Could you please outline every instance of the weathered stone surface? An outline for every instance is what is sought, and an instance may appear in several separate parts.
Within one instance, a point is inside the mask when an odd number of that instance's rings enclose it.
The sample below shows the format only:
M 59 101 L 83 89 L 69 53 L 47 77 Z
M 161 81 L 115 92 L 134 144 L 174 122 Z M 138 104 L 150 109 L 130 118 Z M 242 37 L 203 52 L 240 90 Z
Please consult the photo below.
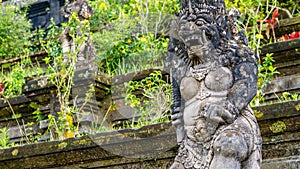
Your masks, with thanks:
M 272 43 L 264 46 L 261 51 L 262 54 L 271 53 L 279 52 L 282 51 L 291 50 L 295 50 L 299 48 L 300 48 L 300 39 L 296 39 L 294 40 L 290 40 L 276 43 Z
M 153 159 L 153 153 L 158 159 L 171 158 L 174 154 L 169 150 L 176 145 L 174 129 L 169 129 L 171 124 L 161 124 L 159 125 L 151 126 L 138 130 L 125 130 L 87 136 L 80 138 L 70 139 L 63 141 L 59 141 L 21 146 L 10 149 L 4 149 L 0 150 L 0 163 L 7 168 L 30 168 L 35 167 L 40 168 L 49 167 L 56 167 L 65 166 L 65 168 L 75 168 L 92 166 L 97 167 L 104 167 L 109 168 L 114 165 L 118 166 L 121 165 L 128 166 L 128 163 L 140 163 L 143 161 L 153 161 L 149 163 L 156 163 Z M 159 135 L 159 133 L 166 131 L 170 130 L 170 134 Z M 167 152 L 166 154 L 162 153 L 160 152 Z
M 62 17 L 62 15 L 60 12 L 60 8 L 65 5 L 65 0 L 38 0 L 30 5 L 28 11 L 27 18 L 31 20 L 32 25 L 32 29 L 37 29 L 35 28 L 41 27 L 42 29 L 46 29 L 49 24 L 51 24 L 51 19 L 50 21 L 51 17 L 56 24 L 61 24 L 62 22 L 66 22 L 66 19 Z
M 266 159 L 262 165 L 262 169 L 299 169 L 300 167 L 300 156 L 290 156 L 292 157 L 284 158 L 280 158 L 267 160 Z
M 300 93 L 300 74 L 298 74 L 294 75 L 286 76 L 279 78 L 276 79 L 271 81 L 273 82 L 268 85 L 265 93 L 268 97 L 266 98 L 268 99 L 270 98 L 267 98 L 272 96 L 269 96 L 272 94 L 281 93 L 285 91 L 298 92 Z
M 299 106 L 300 102 L 300 101 L 287 101 L 289 102 L 284 102 L 272 104 L 270 104 L 262 106 L 253 107 L 254 110 L 259 112 L 264 114 L 263 115 L 261 118 L 257 119 L 260 121 L 261 121 L 273 119 L 288 118 L 296 116 L 300 115 L 299 114 L 299 108 L 296 106 Z
M 172 164 L 177 153 L 176 136 L 175 128 L 169 123 L 163 123 L 142 128 L 138 130 L 126 129 L 126 130 L 95 134 L 77 138 L 73 138 L 62 141 L 56 141 L 19 146 L 0 150 L 0 168 L 10 169 L 19 168 L 63 168 L 67 169 L 88 168 L 105 168 L 109 169 L 144 168 L 166 169 Z M 293 109 L 299 102 L 289 102 L 253 108 L 263 111 L 265 115 L 263 119 L 259 119 L 259 123 L 262 129 L 263 143 L 263 157 L 262 169 L 281 169 L 285 168 L 292 169 L 298 169 L 300 160 L 300 150 L 299 123 L 300 111 L 294 111 L 292 114 L 288 112 Z M 286 132 L 274 134 L 267 130 L 268 125 L 279 119 L 290 119 L 290 124 L 286 123 L 287 127 Z M 271 111 L 277 107 L 276 112 Z M 287 113 L 283 111 L 288 109 Z M 276 118 L 272 116 L 276 114 Z
M 40 52 L 35 52 L 30 54 L 29 57 L 31 59 L 33 67 L 38 65 L 42 68 L 45 68 L 45 62 L 43 61 L 44 57 L 48 56 L 48 54 L 44 51 L 38 51 Z M 4 72 L 10 69 L 10 68 L 18 63 L 20 63 L 21 59 L 20 55 L 15 57 L 12 57 L 14 58 L 0 60 L 0 67 Z
M 173 22 L 168 50 L 169 54 L 168 63 L 170 66 L 171 81 L 173 92 L 173 103 L 171 107 L 172 117 L 171 115 L 172 122 L 177 129 L 177 139 L 179 146 L 178 154 L 175 159 L 170 169 L 239 169 L 244 168 L 259 169 L 261 162 L 261 137 L 257 122 L 251 109 L 248 105 L 253 98 L 257 94 L 256 88 L 258 73 L 257 57 L 255 56 L 254 52 L 248 45 L 248 40 L 244 31 L 238 29 L 236 21 L 240 16 L 240 12 L 236 9 L 231 9 L 227 10 L 224 1 L 220 0 L 211 1 L 181 0 L 181 10 L 177 15 L 177 19 Z

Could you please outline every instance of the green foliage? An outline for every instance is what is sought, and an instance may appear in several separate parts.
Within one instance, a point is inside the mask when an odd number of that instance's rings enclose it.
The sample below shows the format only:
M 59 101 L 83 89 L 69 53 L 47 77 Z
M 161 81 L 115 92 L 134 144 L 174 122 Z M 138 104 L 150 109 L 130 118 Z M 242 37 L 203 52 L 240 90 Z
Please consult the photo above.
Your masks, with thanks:
M 266 55 L 263 59 L 263 60 L 262 64 L 258 66 L 259 76 L 258 74 L 259 83 L 258 81 L 258 86 L 259 90 L 264 88 L 273 78 L 275 74 L 279 74 L 279 73 L 273 65 L 273 64 L 275 61 L 272 56 L 274 54 L 266 54 Z
M 39 32 L 40 36 L 39 40 L 44 50 L 48 53 L 48 57 L 44 58 L 45 63 L 49 65 L 46 73 L 49 74 L 49 78 L 52 84 L 56 85 L 56 93 L 58 101 L 60 108 L 60 112 L 57 112 L 58 117 L 56 118 L 52 115 L 48 115 L 49 122 L 49 131 L 52 132 L 52 128 L 55 128 L 55 133 L 51 133 L 52 139 L 62 139 L 71 137 L 75 136 L 73 131 L 70 131 L 74 129 L 72 115 L 78 111 L 72 106 L 70 106 L 71 91 L 73 84 L 73 79 L 75 71 L 77 60 L 77 54 L 80 49 L 81 45 L 87 40 L 87 34 L 82 34 L 81 36 L 77 36 L 77 31 L 85 32 L 89 26 L 87 21 L 81 21 L 77 18 L 77 14 L 73 13 L 68 22 L 63 24 L 60 30 L 53 21 L 51 26 L 50 24 L 49 30 L 47 34 L 46 41 L 42 38 L 45 32 L 41 31 Z M 75 46 L 75 51 L 68 51 L 65 53 L 63 53 L 59 38 L 62 33 L 61 29 L 62 30 L 66 29 L 70 30 L 68 35 L 73 39 Z M 36 112 L 38 118 L 42 118 L 39 116 L 39 112 Z
M 28 144 L 38 142 L 42 135 L 42 133 L 38 132 L 39 133 L 35 133 L 33 125 L 34 127 L 35 123 L 34 122 L 30 122 L 25 125 L 21 127 L 24 127 L 25 131 L 26 132 L 22 133 L 26 135 L 24 136 L 26 140 L 26 141 Z
M 119 40 L 114 40 L 114 42 L 110 42 L 111 44 L 109 50 L 103 50 L 106 52 L 102 55 L 100 54 L 101 59 L 100 66 L 100 70 L 111 75 L 118 75 L 145 69 L 158 67 L 164 65 L 164 57 L 166 53 L 167 49 L 168 39 L 161 37 L 156 39 L 152 34 L 147 34 L 141 35 L 137 37 L 135 36 L 129 36 Z M 102 47 L 107 46 L 106 44 Z M 98 51 L 100 47 L 99 46 Z
M 45 119 L 45 118 L 41 111 L 40 110 L 36 110 L 32 113 L 34 116 L 35 119 L 36 117 L 36 121 L 39 122 Z
M 300 16 L 300 1 L 298 0 L 287 0 L 283 2 L 278 2 L 278 6 L 279 6 L 284 9 L 285 9 L 289 12 L 291 16 Z
M 9 139 L 8 132 L 6 128 L 6 127 L 2 128 L 0 130 L 0 148 L 5 148 L 9 147 Z
M 27 56 L 23 57 L 25 58 L 21 58 L 21 60 L 11 67 L 7 68 L 1 72 L 0 73 L 0 83 L 3 83 L 5 88 L 1 95 L 4 98 L 9 98 L 22 95 L 22 88 L 26 81 L 25 79 L 27 78 L 34 77 L 38 76 L 44 73 L 43 69 L 39 67 L 37 67 L 31 64 L 31 59 Z
M 38 34 L 39 43 L 40 43 L 42 50 L 44 50 L 48 53 L 48 57 L 46 57 L 43 59 L 46 64 L 50 66 L 53 61 L 56 61 L 62 58 L 62 49 L 59 38 L 62 33 L 62 29 L 59 28 L 51 18 L 51 23 L 48 27 L 48 31 L 46 35 L 46 33 L 44 30 L 40 29 L 37 34 Z M 46 74 L 50 74 L 54 72 L 52 67 L 48 67 Z M 57 67 L 58 65 L 56 64 L 52 64 Z
M 287 101 L 300 100 L 300 95 L 296 94 L 298 93 L 292 93 L 294 94 L 287 92 L 283 92 L 279 99 L 281 102 Z
M 28 54 L 30 45 L 31 45 L 30 39 L 32 35 L 30 30 L 31 26 L 30 22 L 26 19 L 26 12 L 21 11 L 18 7 L 11 5 L 2 5 L 1 3 L 0 10 L 0 60 L 4 58 L 9 58 L 26 54 Z
M 258 75 L 257 90 L 257 94 L 250 104 L 253 106 L 257 106 L 263 103 L 264 103 L 265 99 L 264 98 L 264 93 L 266 89 L 266 87 L 271 81 L 274 77 L 274 75 L 279 74 L 279 73 L 273 65 L 273 64 L 275 61 L 272 56 L 274 54 L 266 54 L 266 55 L 263 59 L 263 60 L 262 64 L 259 64 L 258 67 Z
M 266 25 L 262 25 L 264 20 L 271 19 L 274 11 L 277 7 L 280 11 L 278 18 L 287 17 L 300 16 L 300 4 L 299 6 L 300 1 L 289 0 L 284 2 L 275 0 L 276 1 L 266 0 L 224 0 L 228 8 L 237 8 L 241 12 L 242 16 L 239 20 L 240 27 L 246 31 L 248 35 L 249 40 L 249 44 L 256 52 L 259 57 L 259 51 L 262 45 L 267 44 L 271 42 L 276 42 L 276 39 L 273 37 L 269 39 L 265 38 L 264 31 L 268 34 L 266 30 Z M 275 33 L 274 31 L 274 35 L 276 35 Z
M 275 75 L 279 73 L 273 65 L 274 61 L 272 54 L 267 54 L 263 57 L 260 56 L 260 50 L 263 45 L 271 42 L 272 41 L 276 42 L 276 39 L 266 39 L 262 32 L 266 30 L 266 28 L 263 24 L 263 21 L 267 19 L 271 19 L 273 13 L 276 8 L 278 8 L 283 11 L 288 11 L 291 15 L 295 16 L 299 15 L 299 1 L 292 1 L 292 0 L 284 2 L 265 0 L 254 0 L 256 1 L 248 0 L 225 0 L 228 8 L 234 7 L 240 10 L 242 16 L 239 21 L 240 21 L 240 27 L 248 33 L 249 45 L 256 51 L 256 55 L 260 58 L 258 68 L 259 71 L 258 76 L 258 82 L 257 84 L 258 88 L 258 92 L 256 96 L 251 103 L 252 106 L 257 106 L 265 102 L 264 95 L 266 87 L 271 81 Z M 284 95 L 278 100 L 287 100 L 291 97 L 296 97 L 295 95 L 289 96 Z M 279 14 L 279 18 L 281 18 L 281 14 Z
M 283 133 L 286 129 L 286 124 L 282 121 L 278 121 L 274 123 L 268 128 L 275 134 L 279 133 Z
M 77 18 L 77 13 L 73 13 L 69 18 L 69 22 L 62 24 L 61 28 L 57 27 L 54 22 L 49 26 L 49 30 L 46 37 L 47 40 L 44 40 L 45 33 L 43 30 L 39 31 L 39 39 L 40 43 L 44 50 L 48 53 L 48 57 L 44 58 L 45 63 L 49 66 L 46 73 L 50 81 L 56 88 L 55 92 L 58 100 L 60 110 L 57 114 L 57 116 L 52 115 L 48 115 L 49 124 L 48 129 L 50 133 L 51 139 L 62 139 L 72 137 L 74 137 L 77 132 L 78 134 L 78 126 L 74 125 L 73 119 L 73 115 L 83 113 L 83 108 L 88 101 L 93 95 L 94 91 L 94 87 L 90 85 L 90 88 L 86 95 L 83 105 L 79 106 L 75 104 L 76 102 L 76 96 L 73 96 L 74 105 L 71 104 L 72 98 L 71 93 L 73 85 L 73 79 L 76 68 L 77 60 L 77 54 L 82 46 L 87 40 L 88 36 L 89 23 L 87 20 L 81 21 Z M 62 30 L 69 30 L 68 34 L 72 39 L 74 43 L 74 50 L 63 51 L 60 41 L 61 34 L 63 33 Z M 43 117 L 40 111 L 36 110 L 34 113 L 36 116 L 37 120 L 41 120 Z M 77 119 L 77 123 L 79 126 L 79 119 Z
M 18 63 L 20 64 L 13 66 L 12 70 L 10 72 L 6 73 L 0 73 L 0 75 L 3 79 L 2 80 L 0 79 L 4 84 L 5 89 L 1 95 L 5 98 L 9 98 L 13 96 L 17 96 L 22 95 L 22 87 L 25 83 L 25 78 L 26 74 L 25 69 L 24 69 L 22 64 Z
M 25 82 L 24 77 L 26 76 L 26 72 L 24 68 L 24 65 L 28 64 L 28 59 L 26 59 L 29 53 L 31 44 L 30 39 L 32 36 L 30 30 L 31 26 L 30 22 L 26 18 L 26 12 L 22 11 L 17 7 L 9 4 L 5 5 L 1 4 L 0 9 L 0 60 L 7 59 L 19 56 L 22 61 L 11 67 L 11 63 L 7 63 L 2 65 L 2 71 L 0 74 L 0 83 L 4 83 L 5 90 L 1 94 L 2 97 L 7 98 L 14 96 L 22 95 L 22 86 Z M 3 69 L 9 70 L 4 73 Z
M 155 71 L 147 77 L 140 81 L 131 81 L 125 84 L 127 88 L 126 93 L 126 103 L 135 109 L 135 113 L 131 123 L 127 123 L 126 127 L 135 128 L 150 124 L 153 124 L 169 120 L 169 109 L 171 102 L 171 85 L 163 80 L 162 73 L 159 71 Z
M 92 30 L 99 30 L 92 35 L 92 37 L 97 51 L 97 55 L 100 61 L 100 70 L 111 75 L 116 75 L 123 74 L 149 68 L 164 66 L 164 56 L 166 52 L 168 40 L 166 36 L 169 28 L 167 22 L 170 18 L 170 16 L 174 16 L 174 12 L 179 10 L 179 3 L 177 0 L 157 1 L 152 0 L 148 1 L 128 0 L 130 1 L 100 1 L 91 1 L 92 6 L 96 9 L 93 17 L 91 18 L 92 22 Z
M 14 57 L 19 57 L 21 60 L 14 63 L 9 62 L 2 64 L 2 72 L 0 72 L 0 83 L 3 83 L 5 88 L 3 92 L 1 93 L 1 97 L 10 98 L 16 96 L 22 95 L 22 87 L 25 83 L 25 77 L 30 77 L 41 74 L 42 69 L 38 68 L 32 68 L 33 66 L 28 56 L 33 46 L 31 39 L 33 37 L 34 33 L 30 31 L 31 26 L 30 22 L 26 19 L 26 13 L 24 9 L 20 10 L 19 7 L 7 4 L 1 4 L 0 9 L 0 60 L 7 59 Z
M 254 114 L 257 119 L 259 119 L 263 118 L 264 114 L 261 112 L 257 110 L 253 110 Z
M 263 44 L 269 43 L 270 40 L 265 39 L 263 35 L 263 30 L 265 30 L 265 26 L 263 25 L 263 21 L 271 17 L 274 10 L 277 6 L 277 1 L 261 0 L 232 0 L 234 1 L 229 0 L 225 0 L 226 5 L 227 3 L 227 8 L 236 8 L 240 11 L 242 16 L 239 20 L 239 24 L 242 29 L 244 29 L 248 36 L 249 41 L 249 45 L 252 49 L 256 51 L 257 56 L 260 56 L 260 52 L 259 54 L 260 49 Z
M 91 18 L 91 30 L 100 29 L 105 29 L 112 28 L 112 25 L 110 25 L 112 21 L 120 19 L 125 16 L 130 16 L 134 17 L 130 22 L 134 23 L 138 22 L 139 24 L 150 25 L 146 23 L 151 20 L 147 20 L 151 14 L 151 13 L 155 13 L 159 15 L 161 13 L 165 13 L 173 15 L 174 13 L 179 11 L 179 7 L 180 1 L 178 0 L 130 0 L 126 1 L 116 0 L 97 0 L 88 2 L 93 6 L 94 10 L 94 14 Z

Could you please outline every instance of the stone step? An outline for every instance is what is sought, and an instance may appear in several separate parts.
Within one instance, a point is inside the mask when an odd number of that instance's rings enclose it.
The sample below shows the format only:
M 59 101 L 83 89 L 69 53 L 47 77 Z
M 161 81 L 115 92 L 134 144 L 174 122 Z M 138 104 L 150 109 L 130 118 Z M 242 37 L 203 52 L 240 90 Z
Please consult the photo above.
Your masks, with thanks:
M 172 163 L 177 153 L 176 132 L 169 122 L 154 125 L 146 126 L 139 129 L 128 129 L 87 135 L 79 138 L 72 138 L 61 141 L 54 141 L 38 143 L 8 148 L 0 150 L 0 162 L 6 169 L 19 168 L 100 168 L 114 169 L 139 168 L 168 168 Z M 265 106 L 255 107 L 254 110 L 259 111 L 265 115 L 258 120 L 263 138 L 263 160 L 262 169 L 278 169 L 288 168 L 291 169 L 298 169 L 300 152 L 299 122 L 300 114 L 300 101 L 290 101 L 292 102 L 279 103 Z M 286 130 L 279 132 L 270 131 L 270 126 L 281 119 L 286 125 Z
M 293 156 L 285 158 L 280 158 L 264 160 L 264 162 L 261 167 L 263 169 L 299 169 L 300 167 L 300 156 Z

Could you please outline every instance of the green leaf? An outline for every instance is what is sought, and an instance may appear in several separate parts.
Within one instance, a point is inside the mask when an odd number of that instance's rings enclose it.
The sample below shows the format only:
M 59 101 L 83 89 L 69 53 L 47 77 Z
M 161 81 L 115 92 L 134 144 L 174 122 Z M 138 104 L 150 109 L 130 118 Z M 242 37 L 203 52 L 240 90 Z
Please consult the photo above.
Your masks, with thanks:
M 34 108 L 32 109 L 37 109 L 41 106 L 39 105 L 35 102 L 30 102 L 29 107 Z

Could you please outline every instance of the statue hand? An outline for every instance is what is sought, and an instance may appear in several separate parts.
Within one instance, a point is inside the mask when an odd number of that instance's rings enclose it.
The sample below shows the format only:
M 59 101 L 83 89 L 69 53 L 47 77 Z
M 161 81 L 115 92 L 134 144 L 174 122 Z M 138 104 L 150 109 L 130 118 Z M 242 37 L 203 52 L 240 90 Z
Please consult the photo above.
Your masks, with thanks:
M 183 120 L 181 119 L 183 119 L 182 115 L 183 115 L 181 111 L 180 110 L 180 104 L 178 103 L 173 103 L 171 106 L 171 115 L 172 113 L 171 117 L 172 123 L 174 126 L 179 126 L 177 125 L 183 124 Z
M 227 110 L 223 107 L 218 105 L 210 104 L 208 105 L 206 105 L 204 111 L 204 117 L 211 120 L 215 121 L 215 122 L 224 124 L 226 123 L 230 124 L 234 121 L 236 116 L 232 114 Z

